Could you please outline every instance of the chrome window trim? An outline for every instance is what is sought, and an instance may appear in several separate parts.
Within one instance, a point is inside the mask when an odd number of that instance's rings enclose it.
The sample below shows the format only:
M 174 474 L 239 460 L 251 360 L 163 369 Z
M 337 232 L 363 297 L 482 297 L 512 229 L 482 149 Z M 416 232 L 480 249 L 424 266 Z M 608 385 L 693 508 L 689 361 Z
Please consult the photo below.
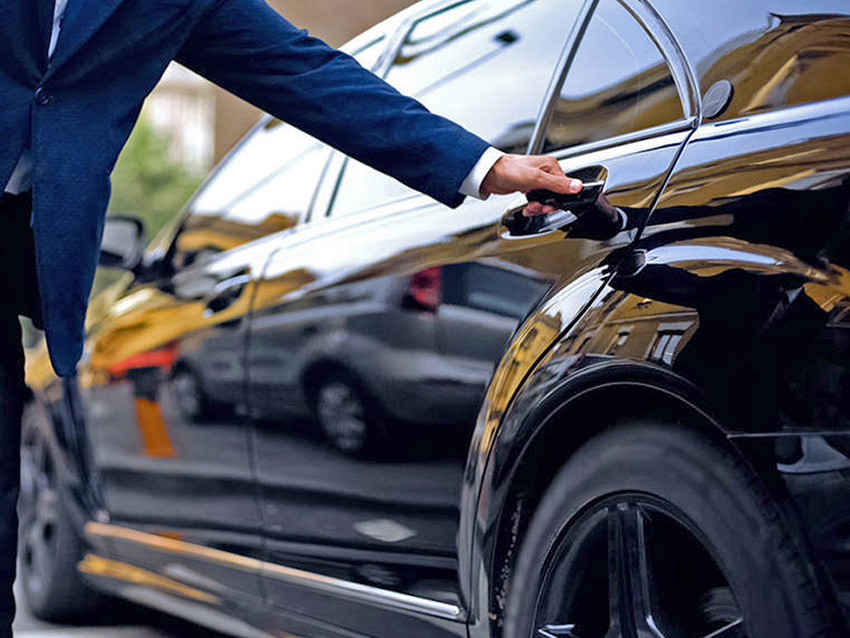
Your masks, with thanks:
M 393 65 L 394 61 L 405 41 L 418 24 L 452 8 L 466 4 L 475 0 L 439 0 L 416 12 L 417 5 L 410 8 L 415 10 L 405 19 L 401 23 L 394 33 L 387 36 L 388 44 L 374 72 L 378 76 L 385 79 Z M 342 158 L 337 160 L 338 171 L 333 181 L 333 186 L 329 185 L 323 196 L 324 213 L 315 213 L 311 210 L 309 221 L 333 218 L 333 210 L 336 204 L 337 197 L 350 162 L 351 158 L 340 151 L 334 151 L 328 165 L 331 166 L 335 158 Z M 401 198 L 385 204 L 379 204 L 355 213 L 355 215 L 405 199 Z
M 679 127 L 686 123 L 685 128 L 696 128 L 701 118 L 701 105 L 696 77 L 680 45 L 662 17 L 647 0 L 616 0 L 625 9 L 647 34 L 660 52 L 671 73 L 678 92 L 683 112 L 683 119 L 576 147 L 593 150 L 649 137 L 670 132 L 667 127 Z M 571 65 L 580 46 L 587 28 L 601 0 L 587 0 L 570 37 L 559 68 L 553 80 L 535 129 L 529 151 L 530 155 L 542 152 L 545 142 L 545 134 L 549 127 L 559 98 L 561 89 L 568 78 Z M 561 154 L 561 148 L 551 154 Z
M 340 229 L 366 225 L 376 221 L 388 219 L 393 217 L 411 214 L 440 205 L 426 195 L 415 192 L 387 203 L 375 205 L 357 212 L 336 217 L 332 215 L 322 218 L 322 228 L 327 232 L 333 232 Z
M 669 26 L 649 0 L 618 0 L 624 7 L 642 26 L 661 52 L 670 69 L 682 102 L 684 119 L 699 118 L 701 113 L 701 101 L 698 82 L 695 74 L 681 46 Z
M 538 154 L 541 150 L 545 141 L 545 133 L 551 122 L 559 95 L 569 69 L 578 50 L 596 6 L 599 0 L 586 0 L 574 21 L 546 93 L 541 108 L 528 150 L 528 154 Z
M 576 146 L 559 149 L 549 154 L 559 159 L 559 160 L 588 154 L 594 152 L 660 137 L 679 132 L 691 131 L 696 128 L 696 118 L 680 120 L 648 128 L 618 136 Z
M 363 584 L 326 576 L 225 551 L 110 524 L 90 522 L 85 525 L 84 534 L 89 537 L 110 538 L 145 546 L 166 553 L 188 556 L 233 569 L 266 575 L 295 585 L 345 598 L 399 611 L 406 611 L 460 623 L 466 623 L 466 613 L 458 605 L 418 597 Z

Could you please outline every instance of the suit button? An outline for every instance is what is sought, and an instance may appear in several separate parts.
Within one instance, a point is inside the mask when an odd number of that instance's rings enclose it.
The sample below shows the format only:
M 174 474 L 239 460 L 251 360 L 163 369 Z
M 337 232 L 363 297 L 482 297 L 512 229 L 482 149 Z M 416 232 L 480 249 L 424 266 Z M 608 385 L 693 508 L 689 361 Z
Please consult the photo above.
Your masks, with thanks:
M 35 100 L 37 104 L 44 106 L 48 104 L 52 101 L 52 96 L 45 91 L 43 87 L 38 87 L 35 93 Z

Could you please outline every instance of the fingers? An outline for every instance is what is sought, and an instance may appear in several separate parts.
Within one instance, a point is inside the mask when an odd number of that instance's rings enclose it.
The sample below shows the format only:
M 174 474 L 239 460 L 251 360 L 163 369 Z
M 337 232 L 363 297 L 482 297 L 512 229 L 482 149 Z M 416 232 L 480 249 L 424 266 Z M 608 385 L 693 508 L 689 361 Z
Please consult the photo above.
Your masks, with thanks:
M 538 202 L 531 202 L 524 208 L 523 215 L 527 217 L 549 214 L 556 211 L 554 207 L 542 204 Z
M 575 194 L 580 192 L 583 186 L 581 181 L 564 175 L 556 159 L 548 156 L 531 156 L 505 155 L 495 164 L 482 183 L 481 190 L 483 195 L 496 194 L 507 194 L 515 192 L 521 192 L 525 193 L 537 189 L 547 190 L 562 194 Z
M 565 175 L 557 161 L 553 158 L 545 156 L 528 158 L 536 164 L 538 169 L 530 180 L 532 182 L 526 190 L 542 189 L 564 194 L 576 194 L 582 190 L 583 186 L 581 181 Z M 523 212 L 525 216 L 545 215 L 556 211 L 556 208 L 536 202 L 530 202 Z

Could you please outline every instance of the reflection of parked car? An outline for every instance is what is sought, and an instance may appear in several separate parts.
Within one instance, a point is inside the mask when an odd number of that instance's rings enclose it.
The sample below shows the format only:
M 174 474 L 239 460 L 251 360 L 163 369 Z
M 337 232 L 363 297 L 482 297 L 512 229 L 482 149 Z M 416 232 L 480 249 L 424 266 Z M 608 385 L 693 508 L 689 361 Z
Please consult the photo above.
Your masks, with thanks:
M 96 601 L 91 591 L 105 591 L 239 635 L 519 638 L 563 636 L 808 638 L 846 635 L 850 601 L 850 178 L 850 13 L 845 0 L 597 0 L 441 0 L 418 5 L 352 42 L 351 50 L 391 82 L 509 151 L 553 152 L 566 170 L 604 183 L 600 197 L 543 219 L 518 215 L 522 199 L 497 197 L 448 210 L 274 120 L 264 119 L 194 196 L 181 218 L 150 245 L 141 262 L 108 231 L 104 249 L 129 272 L 92 304 L 85 360 L 76 379 L 56 380 L 42 351 L 30 352 L 22 498 L 22 582 L 30 604 L 41 617 L 59 618 Z M 339 448 L 358 452 L 383 428 L 388 455 L 339 454 L 302 417 L 316 413 Z
M 256 418 L 283 423 L 298 416 L 315 417 L 332 442 L 343 451 L 360 452 L 370 442 L 411 426 L 472 426 L 495 364 L 517 323 L 551 285 L 536 273 L 484 262 L 427 268 L 411 275 L 378 277 L 339 286 L 306 303 L 281 314 L 271 323 L 260 322 L 251 337 L 253 358 L 247 362 L 253 378 L 249 400 Z

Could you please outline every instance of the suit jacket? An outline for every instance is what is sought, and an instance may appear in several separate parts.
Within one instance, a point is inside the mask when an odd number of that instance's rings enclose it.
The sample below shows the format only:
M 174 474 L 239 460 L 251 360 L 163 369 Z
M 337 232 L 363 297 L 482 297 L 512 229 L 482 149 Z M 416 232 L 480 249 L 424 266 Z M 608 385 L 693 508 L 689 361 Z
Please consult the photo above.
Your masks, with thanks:
M 56 50 L 48 63 L 49 16 L 33 20 L 33 1 L 45 5 L 44 0 L 2 0 L 0 8 L 0 184 L 6 184 L 27 141 L 31 139 L 34 162 L 32 223 L 44 326 L 53 366 L 59 375 L 72 375 L 82 352 L 87 302 L 97 263 L 112 168 L 133 127 L 143 102 L 173 58 L 263 109 L 352 156 L 449 205 L 456 206 L 463 200 L 457 191 L 489 144 L 449 121 L 428 112 L 419 102 L 403 96 L 344 55 L 285 21 L 262 0 L 70 0 Z

